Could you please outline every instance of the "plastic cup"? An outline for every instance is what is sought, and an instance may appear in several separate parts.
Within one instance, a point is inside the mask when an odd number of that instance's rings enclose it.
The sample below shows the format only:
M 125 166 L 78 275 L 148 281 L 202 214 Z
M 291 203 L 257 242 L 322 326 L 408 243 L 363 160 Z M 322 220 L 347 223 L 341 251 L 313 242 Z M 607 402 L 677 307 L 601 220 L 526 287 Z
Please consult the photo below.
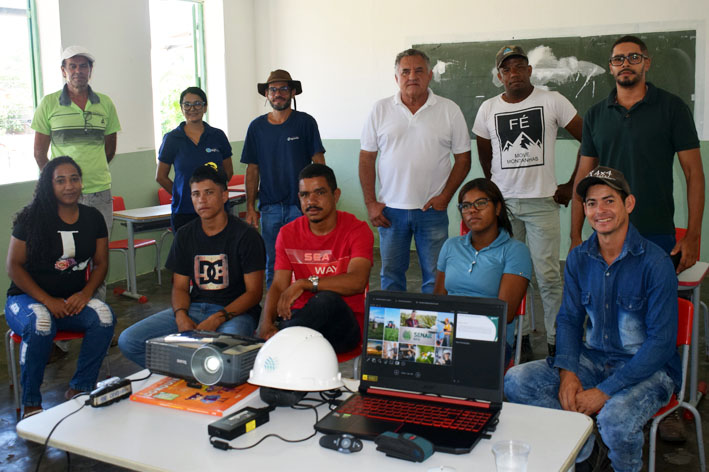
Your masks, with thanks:
M 531 448 L 529 444 L 521 441 L 513 440 L 497 441 L 492 447 L 495 458 L 497 472 L 526 472 L 528 458 Z

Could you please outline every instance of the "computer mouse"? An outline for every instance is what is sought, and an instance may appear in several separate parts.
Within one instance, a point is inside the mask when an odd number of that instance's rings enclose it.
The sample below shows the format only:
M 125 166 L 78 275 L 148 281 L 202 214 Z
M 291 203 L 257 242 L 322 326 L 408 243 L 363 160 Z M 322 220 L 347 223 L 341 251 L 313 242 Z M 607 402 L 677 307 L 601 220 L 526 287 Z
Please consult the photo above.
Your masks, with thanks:
M 426 472 L 456 472 L 456 468 L 449 466 L 442 465 L 440 466 L 435 467 L 428 469 L 428 471 Z

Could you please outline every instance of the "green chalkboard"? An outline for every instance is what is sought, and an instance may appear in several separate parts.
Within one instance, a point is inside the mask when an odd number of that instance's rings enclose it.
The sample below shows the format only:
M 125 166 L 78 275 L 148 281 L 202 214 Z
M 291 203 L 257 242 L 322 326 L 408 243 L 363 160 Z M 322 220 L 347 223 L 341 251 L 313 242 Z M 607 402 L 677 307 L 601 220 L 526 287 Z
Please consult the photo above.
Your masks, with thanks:
M 417 44 L 412 46 L 429 54 L 434 74 L 430 87 L 435 93 L 453 100 L 461 107 L 468 124 L 471 129 L 479 106 L 486 100 L 501 93 L 503 89 L 494 70 L 494 56 L 503 45 L 517 44 L 523 47 L 529 56 L 533 70 L 532 83 L 561 93 L 573 103 L 581 116 L 593 105 L 606 97 L 614 86 L 613 78 L 608 72 L 608 61 L 612 44 L 622 35 L 602 35 L 582 37 L 565 37 L 457 43 Z M 696 39 L 696 30 L 636 34 L 647 44 L 652 61 L 647 77 L 650 82 L 679 96 L 694 110 Z M 571 138 L 564 129 L 559 138 Z

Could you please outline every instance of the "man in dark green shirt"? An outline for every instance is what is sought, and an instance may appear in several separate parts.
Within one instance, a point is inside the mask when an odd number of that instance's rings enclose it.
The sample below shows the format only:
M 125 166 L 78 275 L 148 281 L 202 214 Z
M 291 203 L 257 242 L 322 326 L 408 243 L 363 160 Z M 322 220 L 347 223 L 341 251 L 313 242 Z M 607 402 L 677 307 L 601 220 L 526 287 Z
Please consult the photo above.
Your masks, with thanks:
M 598 165 L 616 168 L 624 173 L 637 199 L 637 205 L 630 220 L 643 236 L 672 254 L 682 251 L 682 256 L 677 273 L 692 265 L 698 260 L 704 202 L 704 177 L 697 133 L 691 111 L 680 98 L 647 82 L 646 74 L 652 64 L 646 45 L 636 36 L 624 36 L 614 43 L 609 61 L 610 71 L 616 81 L 616 87 L 606 99 L 592 107 L 584 117 L 583 135 L 577 181 Z M 685 238 L 675 242 L 674 232 L 673 165 L 676 152 L 687 183 L 688 224 Z M 575 197 L 572 205 L 571 248 L 580 244 L 583 215 L 581 201 Z

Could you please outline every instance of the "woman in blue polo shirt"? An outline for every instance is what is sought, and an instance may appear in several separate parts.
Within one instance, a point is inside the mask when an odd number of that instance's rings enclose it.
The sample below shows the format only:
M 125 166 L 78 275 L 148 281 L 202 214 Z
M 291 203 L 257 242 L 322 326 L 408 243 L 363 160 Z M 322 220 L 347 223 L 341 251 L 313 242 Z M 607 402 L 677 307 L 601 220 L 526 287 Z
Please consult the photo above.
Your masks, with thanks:
M 156 181 L 173 196 L 171 222 L 174 231 L 186 223 L 197 217 L 191 199 L 189 181 L 194 171 L 199 167 L 209 162 L 213 162 L 225 172 L 228 180 L 233 176 L 232 149 L 224 132 L 211 126 L 202 119 L 207 109 L 207 98 L 205 92 L 198 87 L 189 87 L 180 94 L 180 106 L 185 119 L 179 126 L 165 135 L 157 157 L 159 161 L 156 173 Z M 171 166 L 175 166 L 174 183 L 169 176 Z
M 508 326 L 506 362 L 511 358 L 511 346 L 514 341 L 514 320 L 517 309 L 524 296 L 531 276 L 532 264 L 529 250 L 525 244 L 512 238 L 512 229 L 504 199 L 498 187 L 491 181 L 481 177 L 468 182 L 461 188 L 458 198 L 458 206 L 464 223 L 469 230 L 468 234 L 448 239 L 444 244 L 439 255 L 434 293 L 491 298 L 498 298 L 507 302 L 508 307 L 507 318 Z

